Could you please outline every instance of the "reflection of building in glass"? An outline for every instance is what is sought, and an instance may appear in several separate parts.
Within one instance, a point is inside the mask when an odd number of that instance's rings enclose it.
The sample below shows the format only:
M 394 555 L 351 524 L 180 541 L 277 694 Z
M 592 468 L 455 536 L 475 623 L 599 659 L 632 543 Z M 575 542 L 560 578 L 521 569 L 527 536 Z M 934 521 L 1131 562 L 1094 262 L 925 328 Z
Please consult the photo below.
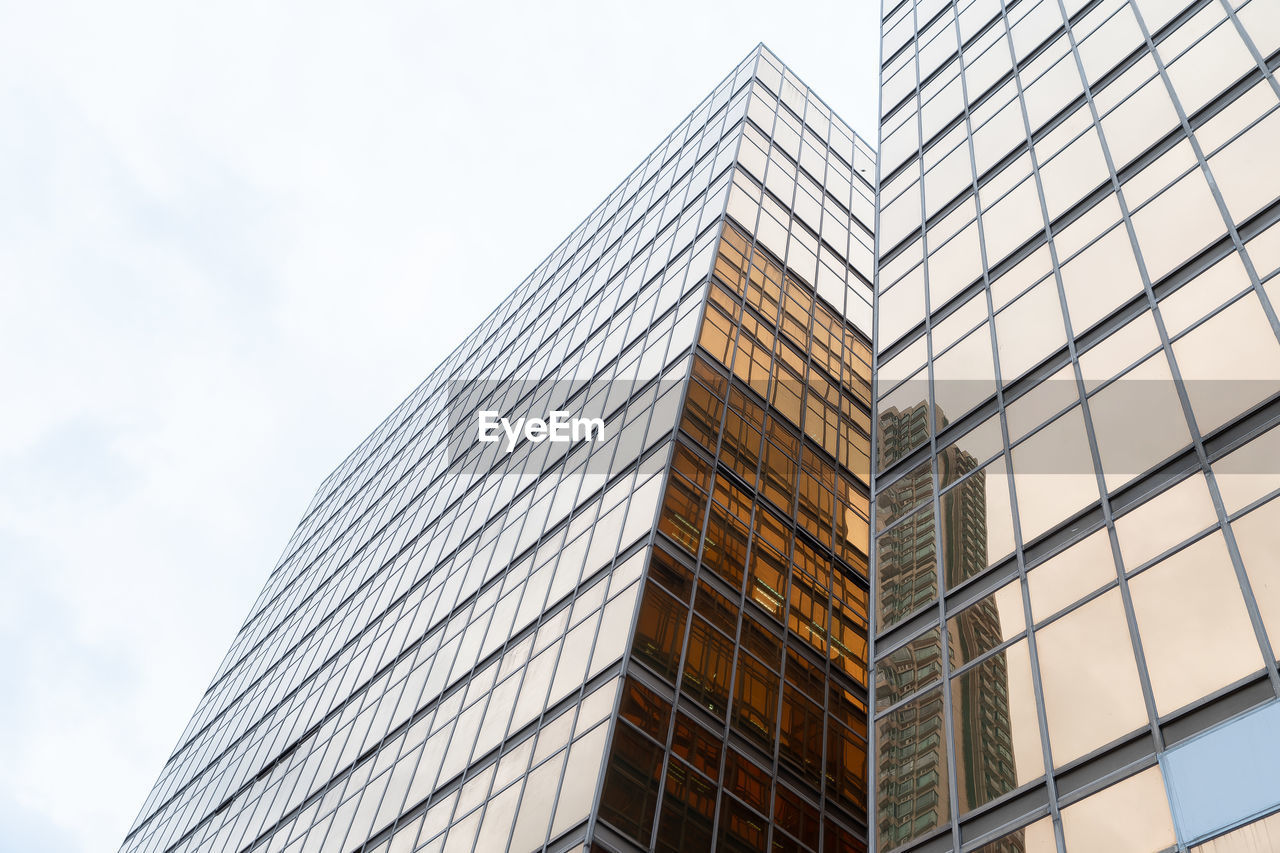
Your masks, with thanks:
M 892 0 L 882 6 L 881 149 L 878 157 L 763 46 L 752 53 L 321 487 L 124 843 L 124 851 L 242 850 L 257 853 L 693 849 L 1001 853 L 1116 849 L 1138 838 L 1151 849 L 1210 850 L 1220 834 L 1261 851 L 1280 800 L 1253 760 L 1235 759 L 1258 717 L 1280 698 L 1280 499 L 1280 174 L 1273 155 L 1280 128 L 1280 29 L 1273 0 Z M 605 439 L 573 447 L 525 441 L 508 453 L 466 440 L 479 409 L 536 417 L 558 409 L 606 420 Z M 1186 804 L 1175 828 L 1166 785 Z
M 123 851 L 325 853 L 490 850 L 788 849 L 859 852 L 866 839 L 871 260 L 874 158 L 869 148 L 764 47 L 756 49 L 323 484 L 126 839 Z M 604 419 L 604 437 L 584 443 L 523 440 L 512 449 L 474 440 L 481 410 L 513 419 L 559 412 Z
M 877 433 L 873 583 L 875 847 L 881 851 L 1052 851 L 1212 849 L 1223 830 L 1280 808 L 1280 790 L 1222 758 L 1253 724 L 1242 712 L 1280 698 L 1280 585 L 1274 531 L 1280 523 L 1280 316 L 1280 172 L 1272 155 L 1280 135 L 1280 22 L 1274 2 L 1204 0 L 1026 0 L 1004 3 L 891 0 L 883 6 L 876 319 Z M 1221 843 L 1243 851 L 1272 850 L 1265 821 Z M 1197 753 L 1198 735 L 1222 719 L 1213 748 Z M 938 408 L 930 424 L 922 399 Z

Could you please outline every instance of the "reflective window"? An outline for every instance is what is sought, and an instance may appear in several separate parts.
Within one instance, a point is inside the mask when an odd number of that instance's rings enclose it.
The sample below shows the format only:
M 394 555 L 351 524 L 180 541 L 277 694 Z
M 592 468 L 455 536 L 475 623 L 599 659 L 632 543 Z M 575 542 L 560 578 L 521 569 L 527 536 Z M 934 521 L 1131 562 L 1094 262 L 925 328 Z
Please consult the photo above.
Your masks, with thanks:
M 1280 743 L 1274 736 L 1280 721 L 1280 704 L 1272 703 L 1229 721 L 1169 750 L 1163 758 L 1166 777 L 1181 839 L 1185 842 L 1195 842 L 1249 817 L 1275 809 L 1280 803 Z M 1230 844 L 1223 844 L 1221 850 L 1235 850 Z
M 1280 640 L 1280 500 L 1274 499 L 1231 523 L 1252 593 L 1256 601 L 1274 652 Z
M 1216 532 L 1133 577 L 1128 583 L 1158 712 L 1163 715 L 1261 668 L 1263 661 L 1221 532 Z
M 894 847 L 921 835 L 949 820 L 947 753 L 942 692 L 938 689 L 927 693 L 882 717 L 876 724 L 878 778 L 877 783 L 877 825 L 883 848 Z
M 1207 434 L 1235 416 L 1276 393 L 1280 386 L 1280 345 L 1255 295 L 1247 295 L 1174 343 L 1173 348 L 1200 431 Z
M 1094 533 L 1031 570 L 1027 578 L 1033 617 L 1038 622 L 1073 604 L 1092 592 L 1114 581 L 1117 577 L 1110 539 L 1105 528 Z
M 1118 590 L 1112 590 L 1035 632 L 1050 742 L 1055 765 L 1062 766 L 1146 724 L 1147 718 L 1125 615 Z
M 951 701 L 956 753 L 957 794 L 961 812 L 976 808 L 1042 775 L 1044 771 L 1042 746 L 1031 677 L 1031 664 L 1026 641 L 1022 640 L 990 657 L 951 680 Z
M 1159 766 L 1152 767 L 1100 791 L 1062 810 L 1062 823 L 1067 849 L 1071 851 L 1094 851 L 1098 853 L 1155 853 L 1175 843 L 1174 827 Z

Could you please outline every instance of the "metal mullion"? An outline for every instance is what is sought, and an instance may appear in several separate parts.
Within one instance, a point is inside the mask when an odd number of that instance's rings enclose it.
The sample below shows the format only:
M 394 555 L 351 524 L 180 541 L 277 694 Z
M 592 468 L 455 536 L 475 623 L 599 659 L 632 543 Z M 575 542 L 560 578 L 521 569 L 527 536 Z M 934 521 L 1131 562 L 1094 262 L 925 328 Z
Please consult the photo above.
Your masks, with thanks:
M 1135 251 L 1144 288 L 1167 357 L 1198 461 L 1206 480 L 1248 614 L 1264 659 L 1264 666 L 1274 691 L 1280 694 L 1280 672 L 1277 668 L 1276 651 L 1267 632 L 1232 529 L 1228 521 L 1221 493 L 1207 455 L 1202 436 L 1162 316 L 1156 309 L 1157 304 L 1141 252 Z M 1234 220 L 1216 183 L 1163 61 L 1151 40 L 1151 35 L 1141 14 L 1135 7 L 1134 14 L 1180 122 L 1204 175 L 1237 253 L 1244 265 L 1256 295 L 1275 335 L 1280 339 L 1280 323 L 1261 286 L 1257 272 L 1244 247 Z M 1137 248 L 1137 240 L 1120 187 L 1116 181 L 1115 188 L 1132 245 Z M 1109 148 L 1104 138 L 1102 142 L 1103 151 L 1114 176 Z

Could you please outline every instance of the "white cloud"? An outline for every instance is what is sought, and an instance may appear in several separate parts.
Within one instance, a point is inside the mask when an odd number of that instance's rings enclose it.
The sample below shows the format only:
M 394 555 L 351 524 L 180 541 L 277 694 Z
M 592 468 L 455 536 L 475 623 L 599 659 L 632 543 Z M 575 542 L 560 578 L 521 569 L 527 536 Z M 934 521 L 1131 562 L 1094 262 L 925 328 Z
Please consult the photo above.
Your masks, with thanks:
M 115 850 L 316 484 L 761 38 L 859 129 L 874 134 L 875 12 L 845 3 L 387 3 L 362 4 L 27 3 L 8 10 L 0 44 L 0 396 L 0 568 L 7 593 L 0 600 L 0 767 L 0 816 L 10 849 Z

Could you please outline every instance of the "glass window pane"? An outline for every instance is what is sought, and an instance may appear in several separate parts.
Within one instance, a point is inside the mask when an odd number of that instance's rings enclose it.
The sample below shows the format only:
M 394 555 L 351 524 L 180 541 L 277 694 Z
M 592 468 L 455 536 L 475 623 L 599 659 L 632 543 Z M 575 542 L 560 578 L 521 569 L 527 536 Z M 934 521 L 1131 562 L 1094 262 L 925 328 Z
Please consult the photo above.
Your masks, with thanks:
M 928 602 L 937 599 L 936 553 L 933 506 L 929 504 L 877 539 L 878 574 L 876 595 L 877 621 L 880 628 L 889 627 Z
M 1256 295 L 1250 293 L 1172 345 L 1200 431 L 1207 434 L 1250 407 L 1280 391 L 1280 346 Z
M 975 849 L 972 853 L 1057 853 L 1057 844 L 1051 819 L 1046 817 L 1001 838 Z
M 1129 583 L 1140 636 L 1158 712 L 1163 716 L 1263 667 L 1261 654 L 1221 532 L 1216 532 L 1135 576 Z
M 1280 500 L 1274 499 L 1231 523 L 1250 585 L 1274 651 L 1280 643 Z
M 948 423 L 957 419 L 995 392 L 994 371 L 989 327 L 986 323 L 968 335 L 951 349 L 936 358 L 934 365 L 934 389 L 937 429 L 942 429 Z
M 1021 633 L 1026 628 L 1020 584 L 1015 580 L 978 602 L 962 610 L 947 621 L 948 645 L 952 668 L 957 669 Z
M 997 459 L 944 493 L 941 499 L 941 535 L 947 588 L 953 588 L 1003 558 L 1012 551 L 1014 544 L 1013 528 L 1006 463 L 1002 457 Z
M 891 712 L 876 722 L 877 766 L 882 771 L 877 779 L 877 822 L 882 848 L 895 847 L 942 825 L 950 819 L 946 741 L 944 733 L 944 707 L 941 689 L 936 689 Z
M 951 696 L 957 767 L 956 771 L 958 802 L 962 813 L 978 807 L 1044 774 L 1044 762 L 1027 643 L 1025 638 L 951 680 Z
M 1280 848 L 1280 811 L 1269 816 L 1245 825 L 1205 843 L 1191 848 L 1191 853 L 1270 853 Z
M 1280 727 L 1280 704 L 1273 702 L 1223 724 L 1174 747 L 1166 753 L 1164 767 L 1181 836 L 1184 841 L 1193 842 L 1250 817 L 1275 809 L 1280 803 L 1280 741 L 1274 735 Z M 1218 851 L 1273 850 L 1277 847 L 1252 847 L 1223 844 Z M 1273 835 L 1280 842 L 1280 831 Z
M 599 816 L 633 838 L 647 845 L 651 835 L 662 766 L 663 750 L 625 723 L 618 723 L 600 797 Z M 536 782 L 532 775 L 529 781 L 530 789 Z
M 1066 333 L 1056 281 L 1051 278 L 1042 282 L 995 316 L 1002 380 L 1006 385 L 1066 343 Z
M 1121 553 L 1127 570 L 1132 570 L 1178 543 L 1207 528 L 1217 520 L 1205 477 L 1200 474 L 1194 474 L 1119 518 L 1115 525 Z
M 1158 766 L 1150 768 L 1098 792 L 1062 810 L 1063 831 L 1068 850 L 1092 853 L 1154 853 L 1174 844 L 1176 839 L 1161 772 Z
M 1107 489 L 1113 491 L 1189 444 L 1190 435 L 1168 362 L 1163 353 L 1158 352 L 1119 379 L 1091 396 L 1089 405 Z
M 1117 575 L 1109 535 L 1103 528 L 1046 561 L 1030 571 L 1027 578 L 1033 617 L 1038 622 L 1045 619 L 1116 579 Z
M 1148 723 L 1126 619 L 1118 590 L 1113 590 L 1035 632 L 1051 747 L 1056 767 L 1061 766 Z
M 937 626 L 920 636 L 890 652 L 876 664 L 876 701 L 877 711 L 886 708 L 920 688 L 940 678 L 942 674 L 941 631 Z
M 1061 276 L 1066 296 L 1072 329 L 1078 335 L 1114 310 L 1142 289 L 1142 283 L 1130 241 L 1124 228 L 1117 227 L 1061 267 Z
M 1274 427 L 1211 465 L 1227 512 L 1233 513 L 1280 487 L 1280 428 Z
M 1098 499 L 1098 489 L 1092 456 L 1085 431 L 1082 410 L 1077 407 L 1055 420 L 1012 450 L 1014 486 L 1018 501 L 1019 521 L 1023 542 L 1029 542 Z

